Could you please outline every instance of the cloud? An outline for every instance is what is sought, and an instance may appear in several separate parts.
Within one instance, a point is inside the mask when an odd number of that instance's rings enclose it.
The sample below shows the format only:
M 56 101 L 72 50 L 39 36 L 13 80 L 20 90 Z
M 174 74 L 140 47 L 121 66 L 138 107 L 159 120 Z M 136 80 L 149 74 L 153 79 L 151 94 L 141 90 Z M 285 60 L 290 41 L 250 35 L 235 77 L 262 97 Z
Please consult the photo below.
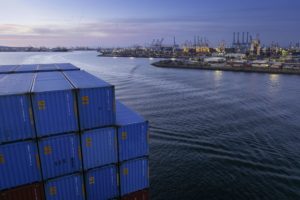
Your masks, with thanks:
M 98 26 L 98 24 L 83 24 L 79 26 L 71 25 L 73 24 L 57 25 L 53 24 L 43 25 L 35 26 L 37 25 L 31 25 L 9 24 L 0 24 L 0 37 L 7 36 L 21 36 L 26 37 L 30 36 L 32 37 L 36 36 L 37 37 L 41 36 L 45 37 L 46 36 L 53 37 L 80 36 L 84 36 L 105 37 L 106 35 Z
M 143 44 L 146 42 L 150 43 L 155 38 L 159 38 L 163 37 L 172 39 L 174 35 L 183 42 L 187 39 L 193 39 L 194 35 L 206 36 L 212 41 L 216 42 L 225 39 L 231 40 L 231 33 L 237 31 L 248 31 L 253 33 L 260 32 L 264 33 L 264 30 L 272 30 L 272 33 L 268 33 L 270 37 L 276 32 L 280 31 L 280 28 L 285 27 L 289 31 L 292 24 L 278 20 L 275 21 L 270 19 L 268 22 L 260 20 L 252 20 L 250 15 L 243 18 L 237 18 L 233 15 L 229 15 L 225 17 L 215 16 L 216 17 L 197 16 L 173 17 L 133 18 L 119 18 L 85 22 L 54 22 L 40 25 L 24 24 L 0 24 L 0 39 L 1 43 L 12 44 L 28 44 L 52 46 L 56 46 L 65 45 L 69 46 L 78 45 L 90 45 L 94 46 L 99 44 L 108 46 L 129 45 L 138 43 Z M 282 26 L 276 25 L 281 22 Z

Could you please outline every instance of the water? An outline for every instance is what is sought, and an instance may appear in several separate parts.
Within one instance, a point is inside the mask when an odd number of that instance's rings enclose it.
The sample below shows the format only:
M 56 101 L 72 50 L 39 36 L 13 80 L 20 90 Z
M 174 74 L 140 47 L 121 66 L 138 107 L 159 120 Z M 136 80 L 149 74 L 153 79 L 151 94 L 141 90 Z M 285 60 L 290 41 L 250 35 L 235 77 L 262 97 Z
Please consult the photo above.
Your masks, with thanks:
M 170 200 L 181 199 L 229 199 L 234 200 L 251 199 L 300 199 L 300 76 L 294 75 L 278 75 L 228 72 L 155 68 L 149 64 L 155 60 L 143 59 L 115 58 L 104 58 L 96 57 L 96 52 L 76 52 L 72 53 L 0 53 L 0 64 L 70 62 L 100 77 L 116 86 L 116 94 L 119 99 L 140 113 L 150 121 L 150 163 L 151 195 L 152 199 Z

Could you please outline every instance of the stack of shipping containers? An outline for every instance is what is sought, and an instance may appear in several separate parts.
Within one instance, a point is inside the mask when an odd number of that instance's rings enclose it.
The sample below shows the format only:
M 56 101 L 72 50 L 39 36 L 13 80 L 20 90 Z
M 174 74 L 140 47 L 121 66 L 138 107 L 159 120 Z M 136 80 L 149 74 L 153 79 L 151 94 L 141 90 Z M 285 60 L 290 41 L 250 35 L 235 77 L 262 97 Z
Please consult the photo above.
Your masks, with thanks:
M 44 181 L 46 199 L 66 199 L 67 196 L 70 199 L 79 200 L 84 197 L 83 186 L 83 178 L 81 174 L 82 167 L 81 163 L 80 144 L 78 130 L 76 102 L 76 95 L 71 84 L 65 78 L 61 72 L 45 72 L 41 73 L 36 73 L 33 86 L 31 92 L 32 105 L 40 156 L 42 176 Z
M 0 199 L 19 199 L 18 195 L 22 194 L 22 199 L 48 199 L 52 200 L 61 199 L 87 199 L 91 200 L 104 199 L 148 199 L 149 178 L 148 167 L 148 123 L 141 117 L 119 102 L 115 100 L 115 91 L 113 86 L 83 71 L 70 64 L 63 63 L 59 64 L 27 65 L 17 66 L 13 65 L 0 67 L 0 118 L 1 122 L 0 127 Z
M 117 101 L 116 106 L 116 120 L 118 140 L 119 165 L 120 181 L 120 195 L 125 198 L 136 199 L 141 194 L 133 192 L 140 191 L 144 196 L 147 191 L 142 191 L 149 187 L 149 180 L 148 159 L 147 157 L 149 153 L 148 138 L 148 122 L 146 121 L 140 116 L 131 110 L 121 103 Z
M 34 194 L 38 195 L 34 199 L 40 199 L 44 196 L 41 182 L 42 180 L 40 169 L 38 149 L 36 138 L 31 102 L 31 98 L 30 93 L 33 82 L 34 74 L 32 73 L 22 74 L 0 75 L 0 121 L 1 119 L 0 128 L 0 178 L 1 176 L 0 186 L 1 194 L 1 198 L 11 199 L 19 191 L 21 192 L 26 190 L 26 195 L 21 195 L 25 198 L 29 199 Z M 34 192 L 31 190 L 36 190 L 40 192 Z M 16 190 L 8 190 L 12 188 Z
M 79 118 L 79 125 L 81 134 L 81 143 L 83 162 L 83 166 L 85 177 L 85 182 L 87 198 L 91 200 L 96 199 L 109 199 L 118 197 L 117 174 L 116 166 L 117 160 L 116 132 L 113 126 L 115 123 L 115 103 L 114 87 L 107 83 L 83 71 L 79 72 L 69 71 L 71 72 L 63 72 L 75 89 L 77 97 Z

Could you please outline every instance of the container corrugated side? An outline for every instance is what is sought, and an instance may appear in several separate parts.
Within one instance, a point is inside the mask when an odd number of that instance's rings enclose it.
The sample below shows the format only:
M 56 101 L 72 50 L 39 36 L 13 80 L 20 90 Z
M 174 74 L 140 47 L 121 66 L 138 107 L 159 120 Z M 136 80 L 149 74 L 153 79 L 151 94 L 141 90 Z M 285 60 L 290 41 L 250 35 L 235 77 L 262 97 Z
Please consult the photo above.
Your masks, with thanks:
M 109 128 L 104 128 L 87 131 L 82 134 L 82 151 L 84 166 L 85 169 L 89 169 L 97 167 L 114 163 L 117 163 L 118 159 L 117 158 L 117 140 L 116 129 L 111 127 Z
M 62 177 L 45 182 L 45 191 L 46 199 L 49 200 L 84 200 L 84 187 L 83 178 L 81 174 L 73 174 L 75 175 L 71 175 Z
M 37 183 L 35 184 L 34 184 L 23 186 L 13 189 L 5 191 L 1 193 L 0 194 L 0 199 L 3 200 L 43 200 L 45 199 L 44 195 L 44 191 L 43 184 L 41 183 Z
M 93 200 L 100 199 L 98 200 L 107 199 L 111 199 L 119 196 L 118 187 L 118 180 L 117 167 L 114 165 L 110 165 L 112 166 L 108 166 L 96 169 L 91 170 L 86 173 L 85 182 L 87 195 L 87 199 L 89 200 Z
M 19 65 L 15 70 L 14 68 L 14 73 L 32 73 L 37 72 L 38 65 L 36 64 L 22 64 L 24 65 Z
M 8 142 L 25 139 L 34 138 L 35 136 L 34 122 L 32 113 L 30 96 L 29 93 L 33 82 L 34 74 L 30 73 L 24 74 L 12 74 L 6 75 L 0 79 L 0 122 L 0 143 Z
M 37 73 L 33 86 L 32 91 L 32 102 L 35 120 L 37 135 L 39 137 L 78 131 L 77 112 L 75 92 L 72 90 L 73 88 L 69 82 L 65 78 L 61 72 L 46 72 L 42 73 Z
M 84 71 L 66 71 L 62 73 L 64 73 L 66 77 L 72 84 L 77 90 L 77 99 L 79 111 L 79 115 L 80 123 L 81 130 L 85 130 L 89 129 L 98 128 L 105 126 L 110 126 L 115 124 L 115 99 L 114 86 L 111 85 Z
M 68 71 L 79 70 L 81 69 L 75 66 L 70 63 L 56 63 L 56 67 L 57 66 L 59 70 L 64 71 Z
M 79 136 L 75 134 L 68 134 L 66 135 L 56 136 L 43 139 L 39 140 L 39 148 L 43 178 L 46 179 L 73 173 L 81 170 L 81 156 L 80 147 Z
M 0 74 L 6 74 L 11 73 L 19 66 L 15 65 L 0 65 Z
M 120 102 L 116 100 L 116 124 L 118 128 L 117 130 L 118 134 L 119 154 L 119 161 L 123 161 L 139 157 L 146 156 L 149 154 L 148 133 L 148 122 L 143 118 Z
M 37 146 L 35 142 L 29 141 L 24 142 L 19 142 L 10 144 L 0 145 L 0 175 L 1 179 L 0 184 L 0 190 L 7 189 L 30 183 L 39 182 L 41 179 L 40 169 L 40 165 L 38 159 L 38 155 Z
M 142 190 L 135 192 L 129 194 L 122 197 L 121 196 L 121 200 L 149 200 L 149 189 L 145 189 L 143 190 Z
M 149 178 L 148 163 L 148 159 L 146 158 L 139 158 L 141 159 L 132 160 L 121 163 L 120 168 L 120 180 L 121 196 L 123 196 L 127 194 L 147 188 L 149 188 Z

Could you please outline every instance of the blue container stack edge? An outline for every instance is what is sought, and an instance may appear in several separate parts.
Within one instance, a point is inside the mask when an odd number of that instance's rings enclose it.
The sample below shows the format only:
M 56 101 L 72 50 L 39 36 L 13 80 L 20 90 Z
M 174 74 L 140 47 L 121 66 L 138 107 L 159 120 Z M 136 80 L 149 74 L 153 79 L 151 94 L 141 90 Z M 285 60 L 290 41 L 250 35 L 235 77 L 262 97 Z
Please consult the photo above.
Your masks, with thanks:
M 122 161 L 149 155 L 148 134 L 148 122 L 142 117 L 130 109 L 120 102 L 116 100 L 116 122 L 118 135 L 119 149 L 119 160 Z
M 148 121 L 120 102 L 115 100 L 115 93 L 114 86 L 68 63 L 57 63 L 53 64 L 35 64 L 0 66 L 0 122 L 0 150 L 0 193 L 17 187 L 42 181 L 45 187 L 45 196 L 46 200 L 67 199 L 81 200 L 86 199 L 112 199 L 121 197 L 149 187 L 149 162 L 148 158 L 149 152 Z

